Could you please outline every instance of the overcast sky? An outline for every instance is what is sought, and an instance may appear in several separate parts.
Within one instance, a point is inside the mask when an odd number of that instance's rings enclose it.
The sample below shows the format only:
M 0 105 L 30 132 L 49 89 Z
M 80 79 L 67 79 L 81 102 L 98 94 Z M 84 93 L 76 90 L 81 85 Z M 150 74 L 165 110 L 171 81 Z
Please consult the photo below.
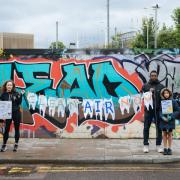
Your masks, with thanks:
M 80 47 L 94 44 L 96 42 L 103 43 L 105 38 L 106 22 L 106 0 L 0 0 L 0 32 L 7 32 L 30 33 L 34 34 L 35 38 L 35 48 L 48 48 L 50 42 L 55 41 L 55 27 L 56 21 L 59 21 L 59 40 L 64 42 L 68 46 L 70 42 L 75 42 L 78 37 Z M 173 9 L 180 6 L 180 0 L 114 0 L 110 0 L 110 19 L 111 35 L 114 35 L 114 28 L 117 27 L 117 31 L 124 32 L 140 29 L 142 16 L 152 16 L 155 12 L 150 8 L 157 3 L 158 3 L 160 7 L 158 14 L 158 21 L 161 25 L 164 21 L 168 26 L 172 26 L 173 22 L 171 16 Z M 143 9 L 148 8 L 150 9 Z

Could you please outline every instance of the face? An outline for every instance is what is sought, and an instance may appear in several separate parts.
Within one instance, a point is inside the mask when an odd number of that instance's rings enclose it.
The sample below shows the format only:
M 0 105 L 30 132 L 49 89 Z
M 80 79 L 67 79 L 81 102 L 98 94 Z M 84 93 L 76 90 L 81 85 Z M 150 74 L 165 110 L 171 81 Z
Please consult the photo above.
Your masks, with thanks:
M 158 79 L 157 73 L 154 72 L 150 74 L 150 78 L 153 82 L 154 81 Z
M 13 83 L 12 82 L 8 82 L 6 85 L 6 88 L 7 92 L 11 92 L 13 88 Z
M 170 96 L 170 95 L 168 91 L 164 91 L 164 96 L 167 100 Z

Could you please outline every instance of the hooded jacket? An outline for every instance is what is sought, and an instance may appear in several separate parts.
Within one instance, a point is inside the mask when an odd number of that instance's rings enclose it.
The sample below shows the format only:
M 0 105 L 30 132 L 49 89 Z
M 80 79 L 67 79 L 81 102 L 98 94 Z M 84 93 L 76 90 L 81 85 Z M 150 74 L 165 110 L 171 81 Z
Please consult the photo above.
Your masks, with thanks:
M 154 109 L 158 110 L 159 112 L 160 108 L 160 102 L 161 100 L 160 95 L 161 91 L 164 87 L 164 85 L 162 85 L 159 81 L 159 80 L 154 81 L 150 80 L 149 81 L 149 82 L 143 85 L 141 92 L 147 92 L 151 90 L 149 89 L 151 89 L 155 90 L 151 93 L 153 93 L 153 105 Z M 147 112 L 146 108 L 145 111 Z
M 161 100 L 168 100 L 172 100 L 173 111 L 173 113 L 169 115 L 164 115 L 162 113 L 162 107 L 160 110 L 160 119 L 161 117 L 160 125 L 161 129 L 175 129 L 175 119 L 179 117 L 180 115 L 180 109 L 177 103 L 174 99 L 172 99 L 172 92 L 167 88 L 165 88 L 161 90 Z M 163 94 L 165 90 L 168 91 L 169 91 L 170 97 L 167 99 L 165 99 L 165 96 L 164 98 Z M 168 121 L 165 119 L 169 118 L 167 117 L 170 116 L 169 120 Z

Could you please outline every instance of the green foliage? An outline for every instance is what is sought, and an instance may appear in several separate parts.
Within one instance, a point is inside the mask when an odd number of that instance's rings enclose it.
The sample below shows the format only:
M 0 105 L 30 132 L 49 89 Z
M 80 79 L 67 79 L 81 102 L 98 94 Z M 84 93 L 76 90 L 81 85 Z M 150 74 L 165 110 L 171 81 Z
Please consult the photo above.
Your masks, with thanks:
M 172 18 L 173 19 L 176 26 L 177 27 L 179 28 L 180 24 L 180 7 L 179 7 L 175 9 L 174 9 L 173 13 Z
M 158 33 L 157 42 L 158 49 L 159 48 L 180 48 L 180 7 L 177 8 L 173 10 L 172 18 L 174 21 L 175 27 L 167 27 L 164 23 L 163 26 Z M 141 30 L 137 35 L 132 43 L 133 48 L 146 48 L 147 46 L 147 26 L 148 24 L 149 44 L 148 42 L 149 48 L 154 48 L 154 28 L 155 26 L 153 18 L 149 18 L 151 19 L 143 19 L 142 22 L 142 26 Z
M 139 31 L 139 32 L 132 43 L 132 47 L 135 48 L 146 48 L 147 46 L 147 34 L 148 36 L 148 42 L 149 40 L 148 46 L 149 48 L 153 48 L 154 44 L 154 36 L 155 24 L 153 18 L 145 18 L 142 20 L 142 24 L 141 31 Z
M 118 33 L 110 38 L 112 38 L 112 46 L 111 44 L 112 48 L 121 48 L 121 42 L 122 44 L 121 39 L 121 33 Z
M 64 49 L 65 48 L 65 44 L 64 46 L 63 42 L 58 41 L 58 49 Z M 52 42 L 49 48 L 52 49 L 56 49 L 56 42 Z
M 172 27 L 170 28 L 166 27 L 166 25 L 164 24 L 162 29 L 159 31 L 158 36 L 157 42 L 158 46 L 158 48 L 175 48 L 176 46 L 176 40 L 175 33 Z
M 164 24 L 158 35 L 158 47 L 161 48 L 180 48 L 180 8 L 176 8 L 173 12 L 172 19 L 173 19 L 175 24 L 175 28 L 171 27 L 170 28 L 166 27 L 166 25 Z

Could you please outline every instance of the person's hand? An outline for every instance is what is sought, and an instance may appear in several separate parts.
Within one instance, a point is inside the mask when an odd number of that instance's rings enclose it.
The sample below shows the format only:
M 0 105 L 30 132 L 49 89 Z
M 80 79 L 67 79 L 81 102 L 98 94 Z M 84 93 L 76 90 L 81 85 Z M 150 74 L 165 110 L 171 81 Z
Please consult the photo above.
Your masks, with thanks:
M 1 121 L 0 122 L 0 128 L 3 128 L 4 124 L 3 123 L 5 122 Z
M 154 88 L 150 88 L 150 92 L 154 93 L 152 92 L 154 92 Z
M 166 122 L 168 122 L 168 118 L 164 116 L 161 118 Z
M 172 118 L 172 114 L 169 114 L 167 118 L 169 122 Z
M 21 93 L 23 96 L 25 94 L 25 90 L 22 90 Z

